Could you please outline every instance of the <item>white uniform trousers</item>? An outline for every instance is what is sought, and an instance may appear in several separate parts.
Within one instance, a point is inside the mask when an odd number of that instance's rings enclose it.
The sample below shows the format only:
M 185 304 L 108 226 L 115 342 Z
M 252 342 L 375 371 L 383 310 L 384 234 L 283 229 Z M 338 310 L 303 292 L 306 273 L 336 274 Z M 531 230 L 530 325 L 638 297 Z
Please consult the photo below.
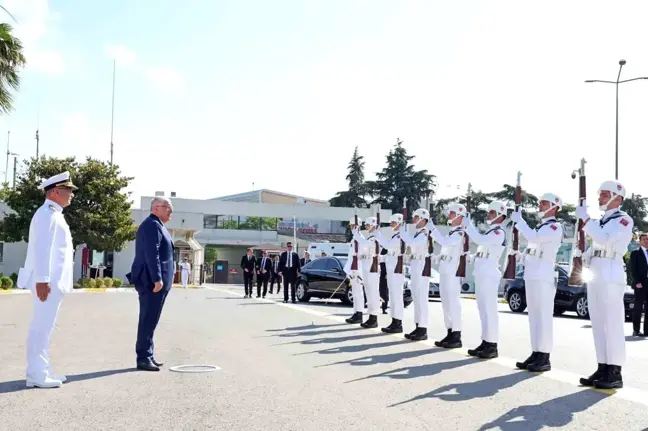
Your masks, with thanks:
M 38 298 L 34 290 L 32 293 L 33 313 L 31 323 L 29 328 L 26 346 L 27 352 L 27 366 L 26 373 L 28 379 L 38 382 L 42 382 L 50 376 L 49 349 L 51 337 L 53 331 L 60 306 L 64 295 L 53 288 L 45 302 L 43 302 Z
M 403 320 L 404 306 L 403 296 L 404 274 L 396 274 L 393 272 L 395 268 L 388 265 L 387 268 L 387 278 L 389 293 L 389 300 L 390 314 L 393 319 Z
M 625 348 L 625 335 L 624 330 L 625 314 L 624 301 L 625 285 L 590 282 L 587 286 L 587 294 L 588 306 L 596 353 L 598 363 L 623 367 L 626 359 Z
M 186 288 L 187 286 L 188 281 L 189 277 L 189 271 L 187 271 L 183 270 L 182 272 L 181 270 L 181 280 L 182 286 Z
M 440 296 L 441 296 L 445 327 L 454 331 L 462 331 L 461 320 L 461 299 L 460 295 L 461 289 L 461 285 L 460 278 L 453 274 L 445 274 L 441 271 L 440 276 Z
M 525 281 L 526 299 L 528 311 L 532 352 L 552 353 L 553 345 L 553 325 L 554 303 L 556 288 L 553 279 L 549 281 L 533 280 Z
M 429 288 L 429 277 L 422 277 L 422 271 L 424 267 L 424 260 L 413 260 L 410 265 L 410 287 L 414 304 L 414 322 L 420 327 L 427 328 L 429 324 L 429 304 L 428 300 Z
M 351 280 L 351 285 L 352 291 L 354 312 L 358 312 L 363 313 L 365 306 L 365 302 L 362 282 L 358 279 L 359 271 L 354 271 L 354 276 Z
M 475 275 L 475 286 L 477 302 L 481 323 L 482 330 L 481 335 L 481 340 L 491 343 L 498 343 L 499 333 L 498 310 L 498 293 L 500 277 L 487 276 L 481 275 Z
M 364 260 L 362 265 L 363 273 L 362 277 L 364 284 L 365 292 L 367 299 L 367 313 L 370 315 L 378 315 L 380 307 L 380 296 L 379 292 L 380 272 L 372 273 L 370 272 L 371 260 Z

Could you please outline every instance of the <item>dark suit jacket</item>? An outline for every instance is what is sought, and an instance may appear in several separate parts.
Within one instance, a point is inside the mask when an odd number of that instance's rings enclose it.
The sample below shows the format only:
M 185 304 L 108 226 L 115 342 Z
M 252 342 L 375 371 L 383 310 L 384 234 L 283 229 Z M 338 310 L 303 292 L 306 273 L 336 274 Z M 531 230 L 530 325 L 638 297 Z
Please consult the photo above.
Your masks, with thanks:
M 258 259 L 257 258 L 257 263 L 256 270 L 260 272 L 261 270 L 265 270 L 266 272 L 264 275 L 263 273 L 257 274 L 263 277 L 271 276 L 273 264 L 272 258 L 266 257 L 265 261 L 265 265 L 262 269 L 261 265 L 263 261 L 263 257 L 262 257 Z
M 248 269 L 249 274 L 254 274 L 256 265 L 256 258 L 253 254 L 248 260 L 247 254 L 243 256 L 241 260 L 241 264 L 240 264 L 242 269 Z
M 292 255 L 292 264 L 291 268 L 287 268 L 287 252 L 283 252 L 280 256 L 279 271 L 285 276 L 290 278 L 292 277 L 296 278 L 297 274 L 301 269 L 300 259 L 297 254 L 293 250 Z
M 631 252 L 630 257 L 630 269 L 632 280 L 631 286 L 634 290 L 637 283 L 642 283 L 643 288 L 648 288 L 648 263 L 642 248 L 640 248 Z
M 142 222 L 137 231 L 135 243 L 135 257 L 131 268 L 130 279 L 137 289 L 152 290 L 156 281 L 163 281 L 163 289 L 171 289 L 175 272 L 174 253 L 174 247 L 172 239 L 164 225 L 157 216 L 151 214 Z

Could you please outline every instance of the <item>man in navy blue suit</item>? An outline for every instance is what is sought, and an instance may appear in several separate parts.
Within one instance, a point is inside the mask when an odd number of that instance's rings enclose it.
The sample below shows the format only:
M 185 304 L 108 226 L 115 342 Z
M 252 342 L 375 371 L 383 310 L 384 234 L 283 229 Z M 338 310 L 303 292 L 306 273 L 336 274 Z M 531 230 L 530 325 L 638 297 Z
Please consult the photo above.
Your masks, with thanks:
M 164 224 L 170 220 L 173 209 L 171 202 L 166 197 L 155 197 L 151 203 L 151 214 L 141 223 L 136 234 L 135 255 L 130 274 L 126 275 L 130 282 L 134 284 L 139 296 L 140 311 L 136 346 L 137 362 L 137 369 L 151 371 L 159 371 L 163 364 L 155 360 L 153 338 L 156 327 L 159 321 L 166 297 L 171 289 L 175 271 L 174 256 L 174 247 L 172 239 Z

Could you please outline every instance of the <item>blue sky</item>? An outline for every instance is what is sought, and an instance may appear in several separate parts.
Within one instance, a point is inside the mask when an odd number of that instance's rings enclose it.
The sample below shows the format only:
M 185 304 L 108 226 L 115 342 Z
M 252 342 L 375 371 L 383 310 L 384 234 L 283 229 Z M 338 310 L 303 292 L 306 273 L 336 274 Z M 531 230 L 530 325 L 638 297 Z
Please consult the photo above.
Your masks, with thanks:
M 156 190 L 176 191 L 180 197 L 206 198 L 264 187 L 326 200 L 345 186 L 346 166 L 356 144 L 366 159 L 367 179 L 383 166 L 386 154 L 399 136 L 419 167 L 438 175 L 443 196 L 472 183 L 476 189 L 489 190 L 514 181 L 517 170 L 523 171 L 523 186 L 534 193 L 557 192 L 568 202 L 576 201 L 577 184 L 568 176 L 584 156 L 588 161 L 589 193 L 594 194 L 599 183 L 614 175 L 614 86 L 583 84 L 584 79 L 615 79 L 620 57 L 628 60 L 623 77 L 648 76 L 648 58 L 646 51 L 648 6 L 638 1 L 616 1 L 614 10 L 601 1 L 543 2 L 542 7 L 515 1 L 198 1 L 1 0 L 17 17 L 29 60 L 13 114 L 0 118 L 0 137 L 11 129 L 11 149 L 24 157 L 34 155 L 37 111 L 41 129 L 41 151 L 48 155 L 109 158 L 112 58 L 118 59 L 115 125 L 115 162 L 136 179 L 130 189 L 135 196 L 150 195 Z M 648 80 L 625 84 L 621 91 L 620 178 L 631 192 L 648 194 L 639 162 L 647 156 Z

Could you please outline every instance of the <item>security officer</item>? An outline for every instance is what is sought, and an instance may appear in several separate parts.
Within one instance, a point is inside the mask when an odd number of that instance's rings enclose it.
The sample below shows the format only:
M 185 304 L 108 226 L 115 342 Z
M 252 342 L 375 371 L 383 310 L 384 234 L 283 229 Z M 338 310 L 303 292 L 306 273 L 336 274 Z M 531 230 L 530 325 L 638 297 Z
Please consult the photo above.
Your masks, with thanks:
M 501 201 L 494 201 L 489 204 L 486 223 L 491 227 L 483 234 L 478 232 L 471 222 L 468 216 L 463 218 L 463 224 L 470 239 L 478 245 L 477 251 L 474 260 L 474 270 L 476 294 L 482 329 L 482 343 L 475 349 L 468 349 L 468 355 L 477 356 L 483 359 L 489 359 L 498 357 L 498 290 L 502 275 L 499 263 L 506 246 L 506 234 L 501 225 L 506 216 L 506 207 Z
M 404 242 L 401 236 L 401 226 L 403 222 L 403 214 L 393 214 L 390 218 L 392 233 L 391 238 L 385 238 L 380 231 L 376 231 L 376 237 L 379 243 L 387 252 L 385 260 L 387 275 L 387 281 L 389 296 L 390 312 L 392 320 L 389 326 L 381 329 L 384 333 L 403 333 L 402 323 L 404 308 L 403 294 L 404 278 L 404 269 L 399 267 L 400 273 L 396 273 L 398 261 L 404 259 L 402 252 L 404 248 Z
M 582 385 L 606 389 L 623 388 L 621 369 L 625 361 L 625 347 L 624 324 L 625 313 L 623 300 L 626 284 L 623 257 L 632 238 L 634 224 L 632 218 L 620 209 L 626 194 L 624 186 L 616 181 L 606 181 L 599 187 L 599 209 L 605 213 L 599 221 L 590 219 L 584 202 L 576 210 L 576 215 L 585 223 L 584 230 L 592 240 L 592 245 L 585 254 L 584 265 L 589 267 L 591 279 L 587 284 L 588 307 L 591 323 L 598 365 L 598 369 L 590 377 L 579 379 Z
M 563 203 L 560 197 L 552 193 L 546 193 L 539 198 L 539 208 L 538 215 L 541 219 L 541 223 L 534 229 L 531 229 L 523 218 L 519 210 L 512 213 L 511 219 L 528 242 L 525 252 L 524 261 L 524 277 L 529 320 L 532 354 L 523 362 L 516 362 L 517 368 L 535 372 L 542 372 L 551 370 L 550 356 L 553 346 L 553 325 L 554 303 L 556 290 L 555 277 L 555 259 L 563 239 L 563 227 L 556 219 L 556 214 L 562 207 Z
M 367 299 L 367 310 L 369 317 L 361 326 L 365 328 L 376 328 L 378 325 L 377 317 L 380 306 L 379 281 L 380 277 L 380 268 L 379 264 L 373 265 L 374 258 L 379 262 L 380 252 L 380 248 L 376 236 L 376 232 L 378 225 L 377 218 L 372 216 L 365 220 L 368 237 L 366 238 L 360 233 L 358 227 L 354 231 L 354 240 L 358 242 L 360 251 L 359 258 L 362 262 L 362 275 L 365 292 Z
M 73 281 L 73 256 L 74 250 L 70 230 L 63 214 L 63 209 L 70 205 L 77 187 L 71 182 L 69 172 L 64 172 L 44 180 L 39 188 L 44 189 L 46 196 L 45 203 L 37 209 L 30 223 L 28 249 L 24 267 L 19 270 L 17 286 L 21 288 L 28 288 L 32 291 L 33 313 L 26 344 L 27 354 L 26 387 L 59 388 L 66 380 L 66 376 L 56 376 L 51 372 L 49 360 L 49 349 L 50 339 L 64 294 L 72 291 Z
M 439 261 L 440 285 L 440 293 L 447 335 L 442 339 L 435 342 L 436 347 L 451 348 L 462 348 L 461 331 L 461 279 L 456 275 L 460 259 L 464 237 L 463 219 L 466 214 L 466 207 L 458 203 L 451 203 L 446 209 L 446 214 L 451 228 L 447 236 L 443 235 L 432 225 L 431 235 L 434 240 L 442 246 L 441 252 L 438 256 Z
M 346 322 L 351 324 L 362 323 L 362 317 L 364 309 L 364 295 L 362 281 L 362 263 L 359 257 L 359 246 L 353 238 L 349 244 L 349 250 L 344 270 L 350 280 L 352 289 L 354 313 L 351 317 L 346 319 Z M 360 218 L 352 217 L 349 224 L 351 231 L 354 232 L 362 222 Z M 357 269 L 353 270 L 351 269 L 354 256 L 357 258 Z
M 429 305 L 428 301 L 429 283 L 429 277 L 423 277 L 423 271 L 425 264 L 425 259 L 429 256 L 428 247 L 429 230 L 428 225 L 430 218 L 429 211 L 423 208 L 419 208 L 413 214 L 413 219 L 416 229 L 416 233 L 411 237 L 404 229 L 401 233 L 401 237 L 409 248 L 411 289 L 414 305 L 414 321 L 416 325 L 416 329 L 409 334 L 405 334 L 405 338 L 415 341 L 427 340 L 427 329 L 429 322 Z

